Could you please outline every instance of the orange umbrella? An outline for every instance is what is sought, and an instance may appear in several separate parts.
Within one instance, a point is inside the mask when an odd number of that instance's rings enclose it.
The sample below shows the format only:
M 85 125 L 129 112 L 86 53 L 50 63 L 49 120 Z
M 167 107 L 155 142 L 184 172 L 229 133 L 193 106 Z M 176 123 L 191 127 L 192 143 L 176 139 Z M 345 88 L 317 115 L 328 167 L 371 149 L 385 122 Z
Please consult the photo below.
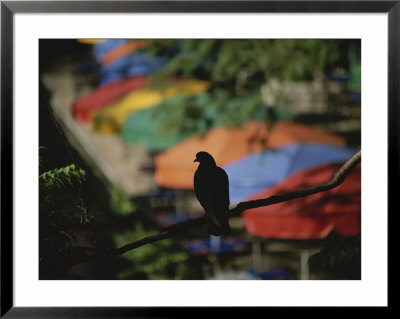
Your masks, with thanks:
M 136 50 L 140 49 L 145 48 L 147 44 L 145 41 L 141 40 L 131 40 L 113 49 L 105 54 L 102 63 L 104 66 L 108 65 L 122 57 L 126 56 L 126 55 L 130 54 Z
M 156 181 L 160 186 L 174 188 L 193 189 L 193 176 L 197 166 L 193 161 L 197 152 L 202 151 L 209 152 L 214 158 L 218 166 L 223 166 L 250 154 L 260 151 L 265 148 L 264 143 L 265 141 L 268 148 L 275 148 L 291 144 L 306 143 L 317 143 L 341 146 L 345 146 L 345 140 L 341 137 L 321 131 L 312 127 L 296 123 L 282 122 L 275 123 L 272 130 L 269 134 L 267 124 L 255 121 L 251 121 L 242 128 L 235 128 L 219 127 L 211 130 L 203 137 L 192 136 L 164 152 L 156 156 L 155 161 L 155 177 Z

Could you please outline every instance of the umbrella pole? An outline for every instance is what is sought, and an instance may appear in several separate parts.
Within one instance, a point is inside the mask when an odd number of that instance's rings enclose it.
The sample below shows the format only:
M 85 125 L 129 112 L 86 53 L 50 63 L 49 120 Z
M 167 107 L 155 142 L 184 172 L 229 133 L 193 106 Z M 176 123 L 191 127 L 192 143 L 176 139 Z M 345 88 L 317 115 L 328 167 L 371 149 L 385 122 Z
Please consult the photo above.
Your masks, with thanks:
M 261 270 L 261 240 L 257 238 L 252 242 L 252 256 L 253 268 L 255 272 L 255 274 L 259 275 L 258 274 Z
M 309 278 L 308 259 L 309 261 L 309 250 L 307 249 L 305 249 L 301 251 L 300 258 L 300 269 L 301 275 L 300 279 L 303 280 L 308 280 Z

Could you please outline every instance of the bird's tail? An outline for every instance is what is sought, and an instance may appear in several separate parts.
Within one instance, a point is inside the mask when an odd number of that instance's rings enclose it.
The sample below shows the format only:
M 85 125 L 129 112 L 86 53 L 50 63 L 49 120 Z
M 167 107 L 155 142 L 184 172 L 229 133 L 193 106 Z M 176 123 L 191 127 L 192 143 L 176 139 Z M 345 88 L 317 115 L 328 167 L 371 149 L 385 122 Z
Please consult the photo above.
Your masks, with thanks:
M 228 212 L 225 212 L 227 213 L 220 217 L 213 214 L 208 214 L 206 213 L 207 218 L 208 216 L 209 222 L 208 233 L 215 236 L 226 235 L 230 233 L 231 229 L 229 223 Z

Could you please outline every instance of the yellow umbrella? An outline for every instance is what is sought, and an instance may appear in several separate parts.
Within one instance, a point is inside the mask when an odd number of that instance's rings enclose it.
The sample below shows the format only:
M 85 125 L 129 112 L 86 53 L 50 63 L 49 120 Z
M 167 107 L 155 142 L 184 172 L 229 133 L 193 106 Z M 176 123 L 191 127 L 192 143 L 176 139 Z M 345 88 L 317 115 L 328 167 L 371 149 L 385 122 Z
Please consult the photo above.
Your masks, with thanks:
M 172 85 L 160 89 L 148 88 L 139 89 L 129 93 L 117 101 L 98 112 L 92 117 L 94 128 L 103 133 L 117 133 L 121 131 L 123 123 L 126 117 L 132 113 L 140 110 L 160 103 L 166 99 L 178 95 L 193 95 L 198 94 L 206 90 L 209 86 L 209 82 L 196 80 L 181 80 L 172 82 Z

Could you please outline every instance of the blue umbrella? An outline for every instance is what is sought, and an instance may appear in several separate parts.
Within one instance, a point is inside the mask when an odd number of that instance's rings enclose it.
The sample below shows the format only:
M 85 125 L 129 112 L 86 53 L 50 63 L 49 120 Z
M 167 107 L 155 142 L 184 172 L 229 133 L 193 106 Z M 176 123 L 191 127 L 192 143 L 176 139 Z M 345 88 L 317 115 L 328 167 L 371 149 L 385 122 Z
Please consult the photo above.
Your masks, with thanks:
M 94 56 L 97 62 L 101 65 L 99 70 L 99 83 L 102 85 L 120 80 L 125 77 L 132 76 L 138 76 L 150 74 L 155 72 L 165 65 L 167 61 L 167 57 L 152 57 L 147 54 L 147 52 L 134 53 L 120 58 L 105 66 L 101 64 L 106 54 L 110 51 L 126 43 L 129 40 L 123 39 L 111 39 L 94 45 Z
M 93 46 L 93 53 L 95 58 L 98 63 L 102 63 L 103 60 L 105 55 L 110 51 L 122 45 L 128 41 L 125 39 L 110 39 L 103 42 L 98 43 Z
M 102 66 L 100 69 L 100 84 L 103 85 L 111 82 L 116 81 L 128 76 L 136 76 L 147 75 L 155 72 L 164 66 L 168 59 L 161 57 L 157 57 L 157 58 L 149 56 L 146 52 L 142 52 L 125 56 L 113 62 L 106 66 Z
M 229 177 L 229 183 L 230 199 L 231 203 L 237 203 L 258 192 L 262 191 L 271 186 L 281 181 L 295 172 L 326 163 L 339 163 L 344 162 L 351 158 L 356 152 L 354 148 L 343 147 L 321 144 L 297 144 L 253 154 L 224 167 Z

